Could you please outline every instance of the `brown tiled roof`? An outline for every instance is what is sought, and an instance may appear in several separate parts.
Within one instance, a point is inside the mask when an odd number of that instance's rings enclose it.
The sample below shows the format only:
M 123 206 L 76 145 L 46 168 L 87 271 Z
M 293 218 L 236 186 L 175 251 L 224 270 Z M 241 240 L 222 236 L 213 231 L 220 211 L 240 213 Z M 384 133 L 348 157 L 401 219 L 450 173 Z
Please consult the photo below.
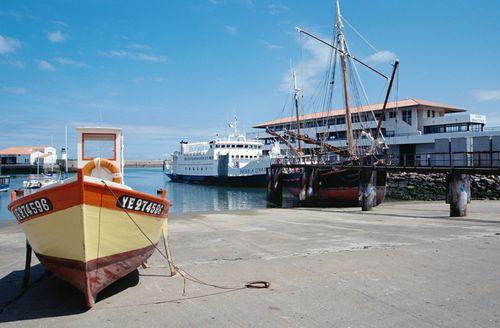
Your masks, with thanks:
M 43 151 L 47 147 L 43 146 L 20 146 L 18 147 L 11 147 L 1 150 L 0 151 L 0 155 L 16 155 L 14 154 L 25 155 L 30 154 L 36 151 Z
M 444 104 L 418 99 L 411 98 L 398 101 L 399 102 L 389 102 L 387 105 L 387 109 L 392 109 L 409 107 L 414 106 L 422 106 L 418 109 L 440 108 L 444 109 L 446 113 L 465 112 L 466 110 L 464 109 Z M 321 112 L 302 115 L 298 116 L 300 120 L 306 120 L 328 118 L 343 115 L 345 114 L 345 109 L 338 109 L 325 112 Z M 264 128 L 267 126 L 283 123 L 295 122 L 296 118 L 293 116 L 278 119 L 261 123 L 253 126 L 255 128 Z M 352 113 L 366 112 L 380 110 L 383 108 L 383 102 L 378 104 L 375 104 L 357 107 L 353 107 L 351 110 Z

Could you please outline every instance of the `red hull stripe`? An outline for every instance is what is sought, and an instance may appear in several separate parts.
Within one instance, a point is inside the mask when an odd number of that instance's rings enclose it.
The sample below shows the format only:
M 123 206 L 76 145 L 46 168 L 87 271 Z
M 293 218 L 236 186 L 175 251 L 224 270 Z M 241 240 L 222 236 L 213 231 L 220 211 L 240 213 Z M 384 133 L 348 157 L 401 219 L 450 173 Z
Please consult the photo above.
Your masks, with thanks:
M 49 261 L 68 268 L 76 269 L 80 271 L 90 271 L 94 270 L 100 266 L 106 266 L 110 265 L 115 264 L 124 260 L 131 257 L 136 257 L 141 255 L 155 248 L 155 246 L 151 245 L 140 249 L 134 250 L 99 258 L 86 262 L 79 261 L 75 260 L 53 257 L 40 254 L 36 254 L 40 261 Z
M 108 286 L 131 272 L 148 259 L 153 253 L 155 249 L 153 245 L 147 247 L 101 258 L 90 261 L 86 263 L 79 261 L 64 259 L 36 254 L 40 261 L 48 271 L 52 272 L 56 276 L 70 283 L 84 293 L 86 302 L 89 307 L 93 306 L 96 297 L 98 293 Z

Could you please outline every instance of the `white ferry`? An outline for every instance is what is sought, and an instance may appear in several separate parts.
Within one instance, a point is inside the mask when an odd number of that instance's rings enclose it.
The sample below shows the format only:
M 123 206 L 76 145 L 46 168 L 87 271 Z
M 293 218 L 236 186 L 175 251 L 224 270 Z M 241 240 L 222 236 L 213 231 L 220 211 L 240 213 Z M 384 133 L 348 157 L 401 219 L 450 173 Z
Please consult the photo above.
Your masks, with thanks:
M 164 172 L 172 181 L 177 182 L 248 187 L 261 187 L 267 185 L 266 169 L 280 157 L 280 147 L 276 142 L 267 155 L 263 155 L 263 142 L 258 140 L 247 140 L 245 136 L 238 133 L 236 120 L 229 125 L 235 130 L 226 138 L 215 137 L 213 141 L 192 143 L 181 141 L 180 150 L 173 153 L 171 161 L 165 162 Z

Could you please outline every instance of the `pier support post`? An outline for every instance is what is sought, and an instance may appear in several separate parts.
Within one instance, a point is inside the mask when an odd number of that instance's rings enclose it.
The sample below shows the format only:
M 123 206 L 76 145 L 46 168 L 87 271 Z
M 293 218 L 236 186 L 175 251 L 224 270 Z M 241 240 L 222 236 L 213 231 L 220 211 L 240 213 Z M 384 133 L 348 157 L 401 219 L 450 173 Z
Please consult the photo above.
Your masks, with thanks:
M 267 168 L 267 180 L 268 184 L 267 189 L 267 201 L 273 206 L 282 207 L 283 198 L 282 194 L 283 184 L 282 168 L 272 166 L 269 168 Z
M 464 174 L 451 173 L 446 175 L 447 185 L 447 195 L 446 199 L 450 206 L 450 217 L 463 217 L 467 215 L 467 204 L 470 203 L 470 175 Z
M 318 201 L 319 197 L 319 173 L 318 169 L 309 167 L 305 167 L 302 173 L 301 178 L 300 190 L 299 199 L 302 205 L 310 206 L 314 204 Z
M 365 168 L 360 171 L 360 184 L 359 191 L 360 195 L 359 195 L 362 211 L 371 211 L 376 204 L 376 171 L 371 168 Z

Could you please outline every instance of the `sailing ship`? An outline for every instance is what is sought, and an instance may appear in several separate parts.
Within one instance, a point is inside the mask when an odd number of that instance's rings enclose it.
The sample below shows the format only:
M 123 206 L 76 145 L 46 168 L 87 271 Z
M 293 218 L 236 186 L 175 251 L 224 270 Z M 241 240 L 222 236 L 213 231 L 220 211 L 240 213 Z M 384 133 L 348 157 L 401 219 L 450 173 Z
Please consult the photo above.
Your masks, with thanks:
M 330 48 L 328 71 L 325 83 L 323 104 L 327 111 L 331 110 L 338 78 L 337 67 L 340 63 L 340 77 L 342 88 L 342 102 L 345 107 L 346 147 L 340 148 L 329 145 L 326 141 L 330 134 L 329 131 L 319 134 L 315 138 L 301 133 L 300 110 L 300 95 L 301 90 L 297 85 L 297 79 L 294 71 L 293 76 L 294 104 L 296 123 L 289 129 L 285 129 L 283 133 L 267 128 L 267 133 L 279 139 L 289 147 L 291 155 L 291 163 L 299 164 L 302 168 L 301 172 L 284 175 L 284 184 L 289 186 L 289 191 L 301 200 L 308 199 L 314 199 L 315 204 L 326 204 L 336 206 L 358 206 L 362 198 L 362 193 L 370 193 L 370 202 L 376 206 L 384 200 L 385 195 L 386 173 L 370 173 L 368 188 L 361 187 L 362 173 L 357 169 L 349 168 L 350 165 L 373 165 L 382 164 L 386 146 L 381 132 L 381 125 L 386 113 L 386 109 L 399 61 L 395 60 L 391 78 L 351 54 L 344 33 L 343 19 L 340 9 L 339 1 L 336 0 L 336 22 L 334 26 L 334 39 L 330 43 L 300 28 L 296 28 L 301 36 L 305 35 Z M 366 103 L 369 104 L 364 87 L 361 83 L 356 64 L 359 64 L 385 79 L 388 83 L 383 109 L 378 121 L 376 129 L 362 128 L 355 131 L 352 126 L 354 122 L 358 123 L 366 114 L 353 113 L 352 109 L 360 108 L 359 104 L 363 101 L 360 95 L 364 96 Z M 322 169 L 316 169 L 314 180 L 317 188 L 308 188 L 304 182 L 309 168 L 317 168 L 322 165 Z M 315 146 L 307 154 L 301 146 L 301 142 Z M 304 194 L 316 193 L 309 198 Z M 368 140 L 368 147 L 366 141 L 358 142 L 363 138 Z M 290 140 L 296 140 L 297 147 Z M 353 120 L 355 114 L 357 121 Z M 356 106 L 352 106 L 353 101 Z
M 280 157 L 280 149 L 279 144 L 275 143 L 270 153 L 266 155 L 263 154 L 263 143 L 258 140 L 250 140 L 238 131 L 236 117 L 229 125 L 233 130 L 226 139 L 217 137 L 208 142 L 189 143 L 184 141 L 180 142 L 180 151 L 176 151 L 172 156 L 172 160 L 164 164 L 164 173 L 174 182 L 181 182 L 197 184 L 218 185 L 245 187 L 264 187 L 267 183 L 266 169 Z
M 78 172 L 76 177 L 66 179 L 40 188 L 35 192 L 13 201 L 8 207 L 19 223 L 36 255 L 45 268 L 56 276 L 69 282 L 84 293 L 87 306 L 93 306 L 98 293 L 106 287 L 134 270 L 153 254 L 171 203 L 163 197 L 158 197 L 136 191 L 123 183 L 123 143 L 122 130 L 117 128 L 78 128 Z

